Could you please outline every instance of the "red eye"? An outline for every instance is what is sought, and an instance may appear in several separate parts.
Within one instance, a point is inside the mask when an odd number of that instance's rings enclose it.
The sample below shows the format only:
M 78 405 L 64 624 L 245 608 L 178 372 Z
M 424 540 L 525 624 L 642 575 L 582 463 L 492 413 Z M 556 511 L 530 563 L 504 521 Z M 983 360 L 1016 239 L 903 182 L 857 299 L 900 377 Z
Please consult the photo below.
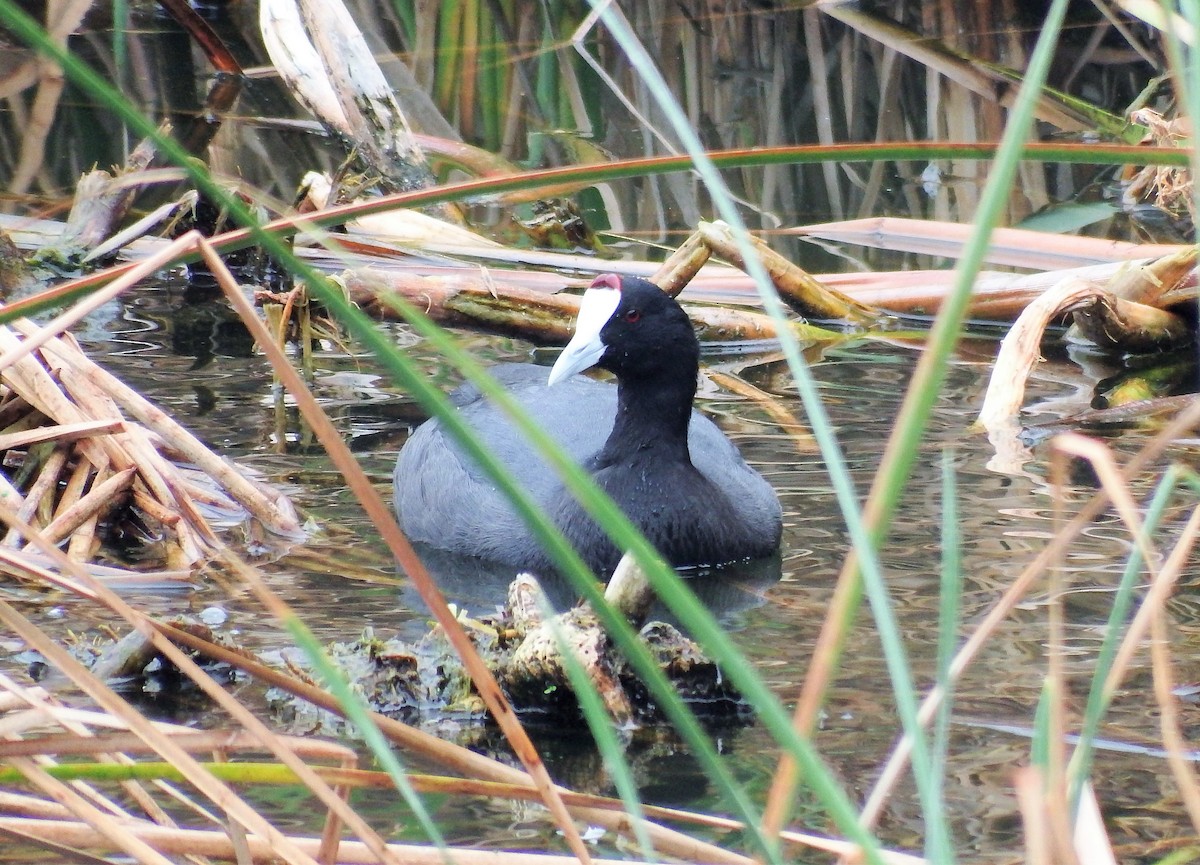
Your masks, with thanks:
M 627 311 L 624 316 L 625 320 L 630 323 L 636 323 L 640 318 L 640 310 L 635 308 Z

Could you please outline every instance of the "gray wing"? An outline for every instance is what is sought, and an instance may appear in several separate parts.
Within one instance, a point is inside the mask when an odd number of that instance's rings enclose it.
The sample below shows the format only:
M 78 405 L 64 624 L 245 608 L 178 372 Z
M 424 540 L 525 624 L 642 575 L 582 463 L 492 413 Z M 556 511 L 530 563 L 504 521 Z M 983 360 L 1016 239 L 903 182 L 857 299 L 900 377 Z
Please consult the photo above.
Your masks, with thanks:
M 395 506 L 403 528 L 410 539 L 462 554 L 503 561 L 524 562 L 536 557 L 535 544 L 523 522 L 487 474 L 453 440 L 438 421 L 430 421 L 418 428 L 401 450 L 394 474 Z M 584 464 L 601 449 L 611 431 L 616 409 L 616 386 L 581 377 L 546 387 L 547 369 L 531 365 L 504 364 L 490 370 L 530 414 L 573 459 Z M 461 416 L 539 504 L 552 500 L 561 487 L 557 475 L 509 420 L 469 385 L 452 395 Z M 762 522 L 780 521 L 779 502 L 766 480 L 746 464 L 737 449 L 712 421 L 693 411 L 689 432 L 689 445 L 695 466 L 734 501 L 753 508 Z

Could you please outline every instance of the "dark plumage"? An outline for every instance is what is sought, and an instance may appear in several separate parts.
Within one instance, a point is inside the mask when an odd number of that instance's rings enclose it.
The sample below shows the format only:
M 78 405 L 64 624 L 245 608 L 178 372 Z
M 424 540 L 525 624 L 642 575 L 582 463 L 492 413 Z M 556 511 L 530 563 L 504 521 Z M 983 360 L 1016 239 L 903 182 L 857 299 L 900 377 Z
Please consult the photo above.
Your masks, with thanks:
M 673 566 L 716 564 L 770 555 L 779 547 L 782 511 L 771 485 L 745 463 L 735 447 L 713 423 L 691 409 L 698 374 L 699 345 L 687 316 L 674 300 L 645 280 L 607 275 L 596 279 L 582 301 L 576 333 L 548 377 L 543 367 L 508 363 L 491 370 L 523 406 L 596 480 Z M 485 474 L 453 444 L 435 419 L 421 426 L 403 447 L 395 471 L 395 503 L 402 526 L 411 539 L 439 548 L 543 573 L 553 569 L 547 556 Z M 464 418 L 513 472 L 597 573 L 608 575 L 621 554 L 562 486 L 554 473 L 501 414 L 468 385 L 452 395 Z M 616 374 L 618 386 L 571 376 L 595 364 Z

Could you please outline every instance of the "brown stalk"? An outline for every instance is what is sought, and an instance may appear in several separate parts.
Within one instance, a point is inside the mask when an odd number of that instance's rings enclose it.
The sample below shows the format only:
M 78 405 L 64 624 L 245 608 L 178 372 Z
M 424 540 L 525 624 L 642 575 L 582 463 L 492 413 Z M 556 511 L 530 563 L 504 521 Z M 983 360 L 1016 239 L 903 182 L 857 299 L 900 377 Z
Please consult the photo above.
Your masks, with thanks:
M 0 675 L 0 684 L 13 696 L 33 708 L 24 712 L 10 712 L 6 717 L 8 735 L 13 738 L 31 728 L 43 729 L 48 719 L 68 730 L 75 739 L 86 740 L 92 736 L 91 732 L 81 720 L 64 717 L 58 706 L 51 702 L 45 690 L 40 688 L 23 688 L 7 677 Z M 147 814 L 160 823 L 171 825 L 170 820 L 153 801 L 139 782 L 132 780 L 120 781 L 121 789 Z M 82 781 L 73 781 L 72 787 L 109 812 L 120 818 L 126 817 L 126 811 Z M 119 754 L 100 753 L 94 758 L 106 764 L 119 763 L 129 764 L 129 759 Z M 27 728 L 11 722 L 23 720 L 13 715 L 21 715 L 30 722 Z M 50 757 L 36 754 L 36 759 L 43 765 L 50 764 Z
M 986 123 L 985 107 L 977 95 L 964 88 L 943 84 L 947 109 L 946 123 L 948 136 L 955 139 L 962 137 L 970 138 L 979 136 L 981 127 Z M 978 210 L 979 194 L 987 170 L 976 161 L 954 158 L 949 161 L 947 173 L 951 179 L 947 184 L 949 195 L 937 196 L 949 203 L 952 198 L 955 213 L 974 213 Z M 998 140 L 998 135 L 989 140 Z
M 1048 270 L 1079 267 L 1098 263 L 1140 259 L 1154 259 L 1192 249 L 1188 246 L 1168 244 L 1141 244 L 1097 238 L 1052 234 L 1025 229 L 994 228 L 985 259 L 989 264 Z M 895 217 L 870 217 L 860 219 L 783 229 L 783 234 L 795 234 L 853 243 L 869 247 L 916 253 L 937 257 L 959 258 L 972 232 L 972 225 L 940 220 L 925 220 Z
M 242 76 L 242 68 L 232 53 L 209 23 L 184 0 L 158 0 L 159 5 L 163 7 L 188 34 L 191 39 L 201 48 L 209 62 L 217 70 L 230 76 Z
M 26 192 L 44 163 L 46 141 L 53 123 L 60 96 L 66 84 L 65 76 L 57 66 L 39 58 L 29 63 L 27 83 L 20 81 L 11 82 L 17 86 L 38 83 L 38 89 L 21 143 L 19 163 L 15 166 L 8 184 L 10 195 Z M 62 4 L 46 5 L 46 32 L 60 49 L 65 49 L 68 37 L 75 31 L 92 5 L 91 0 L 73 0 Z
M 342 440 L 341 436 L 244 296 L 214 249 L 203 239 L 198 242 L 201 252 L 225 294 L 270 362 L 281 382 L 294 397 L 301 412 L 366 512 L 368 517 L 408 575 L 465 666 L 481 697 L 543 796 L 543 801 L 553 815 L 572 851 L 586 865 L 590 855 L 569 813 L 558 794 L 536 750 L 488 668 L 396 523 L 392 513 Z M 281 622 L 295 621 L 295 615 L 280 599 L 267 593 L 259 581 L 255 580 L 249 584 L 260 599 Z
M 134 486 L 134 504 L 148 516 L 167 527 L 178 531 L 183 519 L 180 513 L 163 504 L 140 482 Z M 193 557 L 188 561 L 197 561 Z M 195 546 L 193 541 L 190 546 Z
M 670 296 L 676 297 L 711 257 L 711 250 L 699 232 L 694 232 L 669 255 L 656 270 L 645 278 L 656 285 Z
M 377 319 L 395 319 L 400 315 L 389 301 L 389 294 L 394 293 L 416 306 L 440 324 L 469 326 L 523 338 L 539 343 L 563 343 L 570 337 L 572 321 L 578 310 L 579 297 L 569 294 L 547 294 L 510 285 L 499 287 L 486 280 L 463 277 L 434 277 L 365 268 L 343 272 L 342 278 L 352 301 Z M 702 341 L 750 340 L 768 340 L 777 338 L 777 328 L 769 316 L 749 310 L 693 304 L 685 308 Z M 795 321 L 792 327 L 798 338 L 805 341 L 835 340 L 843 338 L 840 334 Z
M 15 793 L 10 790 L 0 791 L 0 813 L 7 815 L 21 815 L 46 821 L 71 819 L 76 816 L 63 806 L 43 798 Z
M 113 732 L 93 735 L 86 737 L 76 734 L 49 734 L 30 739 L 0 740 L 0 757 L 49 755 L 62 756 L 94 755 L 98 752 L 137 754 L 154 754 L 152 746 L 130 732 Z M 190 752 L 263 752 L 260 742 L 248 732 L 223 730 L 198 731 L 180 725 L 160 724 L 160 729 Z M 311 758 L 336 760 L 344 765 L 343 771 L 358 764 L 355 750 L 336 742 L 297 736 L 278 735 L 278 739 L 299 754 Z M 101 713 L 90 713 L 89 723 L 115 723 L 114 719 Z M 361 773 L 386 777 L 383 773 Z
M 1013 610 L 1054 558 L 1059 555 L 1109 502 L 1109 491 L 1127 489 L 1127 482 L 1144 468 L 1184 431 L 1200 421 L 1200 400 L 1183 411 L 1136 454 L 1128 462 L 1120 472 L 1120 482 L 1103 485 L 1060 530 L 1023 570 L 978 624 L 952 660 L 949 671 L 950 682 L 956 681 L 1001 623 Z M 885 765 L 862 810 L 861 820 L 868 826 L 877 820 L 888 795 L 900 778 L 911 752 L 911 743 L 906 735 L 900 739 Z M 1151 590 L 1131 623 L 1105 684 L 1106 699 L 1111 699 L 1131 655 L 1144 635 L 1152 600 L 1160 604 L 1165 598 L 1154 595 L 1165 580 L 1152 582 Z M 933 687 L 921 703 L 917 718 L 922 726 L 928 726 L 945 696 L 941 688 Z M 1185 557 L 1200 531 L 1200 512 L 1194 512 L 1181 536 L 1184 540 L 1173 551 L 1168 564 L 1178 556 Z M 1127 500 L 1118 503 L 1128 525 L 1139 525 L 1136 508 Z M 1104 460 L 1098 460 L 1097 465 L 1104 469 Z M 1171 572 L 1165 564 L 1164 571 Z
M 1065 640 L 1062 602 L 1063 586 L 1062 576 L 1064 551 L 1060 551 L 1046 567 L 1048 596 L 1047 611 L 1047 669 L 1044 694 L 1047 702 L 1047 756 L 1040 807 L 1045 815 L 1051 848 L 1055 854 L 1055 861 L 1065 865 L 1080 865 L 1073 846 L 1067 777 L 1065 701 L 1069 692 L 1064 668 Z M 1061 528 L 1063 521 L 1063 490 L 1066 484 L 1067 461 L 1062 450 L 1056 447 L 1049 478 L 1055 491 L 1052 527 L 1056 531 Z
M 56 855 L 64 862 L 71 862 L 75 865 L 109 865 L 109 860 L 87 854 L 80 850 L 69 846 L 55 843 L 43 838 L 13 829 L 0 829 L 0 836 L 12 842 L 24 844 L 28 847 L 38 849 L 45 854 Z
M 101 706 L 119 717 L 134 731 L 152 745 L 161 756 L 187 774 L 192 783 L 232 818 L 242 823 L 277 847 L 277 851 L 287 862 L 315 864 L 312 859 L 294 847 L 291 842 L 183 750 L 153 728 L 152 724 L 91 674 L 79 663 L 6 602 L 0 601 L 0 619 L 31 647 L 45 656 L 48 662 L 65 675 Z M 54 547 L 44 543 L 38 534 L 27 526 L 20 526 L 31 542 L 37 543 L 47 555 L 58 557 L 60 566 L 77 571 L 76 578 L 90 585 L 92 590 L 130 620 L 144 626 L 140 614 L 125 605 L 106 588 L 92 580 Z M 197 668 L 194 673 L 186 668 L 194 666 L 184 654 L 163 638 L 164 653 L 195 680 L 207 676 Z M 15 523 L 13 514 L 0 505 L 0 516 Z
M 220 702 L 222 697 L 226 698 L 225 704 L 227 708 L 237 716 L 239 711 L 243 717 L 243 723 L 246 723 L 245 719 L 249 718 L 249 723 L 258 725 L 258 731 L 263 735 L 269 737 L 270 733 L 255 719 L 244 710 L 236 701 L 224 694 L 215 684 L 210 682 L 211 689 L 220 693 L 212 695 Z M 137 435 L 141 431 L 131 427 L 129 431 L 123 434 L 127 440 L 132 442 L 135 447 L 140 446 L 145 440 L 144 436 Z M 149 475 L 144 474 L 143 478 L 149 480 L 152 485 L 156 484 L 161 487 L 159 493 L 166 493 L 166 497 L 169 501 L 172 497 L 165 482 L 160 479 L 153 479 L 153 472 Z M 52 351 L 58 351 L 60 359 L 65 354 L 68 362 L 74 359 L 66 352 L 63 346 L 55 342 L 49 344 Z M 157 454 L 153 452 L 153 447 L 148 448 L 150 452 L 144 456 L 146 460 L 154 464 L 158 459 Z M 187 658 L 181 655 L 173 659 L 175 662 L 185 668 L 190 663 Z M 201 688 L 205 687 L 203 680 L 204 674 L 195 667 L 193 678 L 200 677 Z M 173 653 L 179 655 L 178 651 L 171 647 L 168 642 L 167 647 L 168 656 Z M 48 549 L 52 550 L 53 548 L 46 545 L 44 539 L 37 539 L 43 545 L 43 549 Z M 29 358 L 23 358 L 16 363 L 17 368 L 30 359 Z M 186 544 L 188 538 L 187 534 L 181 532 L 181 538 Z M 360 833 L 362 837 L 370 839 L 369 829 L 367 834 Z M 195 551 L 188 554 L 193 560 L 196 558 Z M 316 791 L 318 795 L 322 795 L 320 787 L 316 787 Z M 286 763 L 288 758 L 285 754 L 280 757 Z M 137 621 L 136 616 L 130 612 L 133 621 Z M 295 770 L 302 773 L 303 767 L 301 766 Z M 116 450 L 115 455 L 120 455 L 120 452 Z M 122 460 L 128 462 L 128 457 Z M 57 554 L 56 550 L 51 555 Z M 228 798 L 222 795 L 222 799 Z M 330 797 L 336 800 L 336 796 Z M 378 842 L 377 846 L 383 842 Z
M 171 855 L 195 854 L 233 860 L 237 850 L 224 832 L 166 828 L 144 823 L 133 823 L 126 827 L 130 835 Z M 574 856 L 483 850 L 465 847 L 453 847 L 448 850 L 450 860 L 458 865 L 572 865 L 579 861 Z M 406 865 L 445 865 L 446 857 L 438 849 L 416 845 L 390 843 L 384 852 L 387 861 L 402 862 Z M 53 838 L 59 843 L 82 847 L 104 847 L 104 836 L 85 823 L 69 823 L 64 821 L 53 825 Z M 340 843 L 337 862 L 341 865 L 375 865 L 379 860 L 379 854 L 361 842 L 345 840 Z M 274 849 L 270 841 L 256 836 L 246 838 L 246 851 L 256 862 L 269 863 L 277 861 L 279 851 Z M 40 837 L 48 834 L 45 821 L 26 818 L 0 818 L 0 829 L 35 834 Z M 289 836 L 288 843 L 307 857 L 317 856 L 321 848 L 320 838 Z M 597 865 L 638 865 L 637 860 L 593 859 Z
M 82 438 L 106 434 L 119 430 L 122 426 L 122 420 L 89 420 L 74 424 L 44 426 L 22 432 L 0 435 L 0 451 L 28 446 L 42 441 L 72 442 Z
M 874 310 L 816 280 L 796 265 L 770 248 L 760 239 L 751 237 L 750 241 L 776 289 L 784 300 L 803 315 L 820 319 L 842 320 L 859 325 L 877 324 L 883 316 Z M 698 229 L 706 244 L 720 257 L 743 269 L 746 263 L 738 243 L 727 225 L 719 221 L 710 223 L 701 221 Z
M 90 830 L 137 861 L 151 865 L 172 865 L 171 861 L 146 842 L 132 833 L 124 822 L 94 805 L 68 785 L 55 779 L 44 771 L 32 758 L 12 758 L 8 764 L 21 771 L 29 782 L 48 796 L 65 805 L 75 815 L 85 820 Z
M 31 541 L 86 587 L 84 594 L 93 595 L 148 636 L 160 652 L 230 714 L 286 766 L 328 807 L 348 824 L 371 849 L 376 850 L 385 861 L 392 861 L 384 852 L 382 839 L 301 760 L 276 738 L 266 725 L 222 688 L 171 641 L 158 632 L 154 623 L 68 559 L 27 526 L 17 525 Z M 241 824 L 273 844 L 283 844 L 277 851 L 289 861 L 309 861 L 282 835 L 190 757 L 185 751 L 160 733 L 146 720 L 7 605 L 0 604 L 0 620 L 9 622 L 28 643 L 42 652 L 100 705 L 117 716 L 165 759 L 187 775 L 194 786 Z M 49 582 L 66 586 L 69 582 L 50 574 Z M 0 505 L 0 516 L 7 520 L 13 515 Z
M 988 429 L 998 428 L 1019 413 L 1024 396 L 1025 381 L 1040 357 L 1040 341 L 1048 323 L 1059 312 L 1102 293 L 1096 286 L 1077 278 L 1068 278 L 1030 304 L 1002 341 L 976 424 Z
M 4 373 L 13 388 L 17 390 L 39 411 L 49 419 L 61 424 L 77 424 L 88 420 L 82 413 L 64 394 L 48 371 L 33 358 L 27 355 L 16 360 Z M 79 440 L 78 447 L 86 458 L 99 468 L 118 456 L 109 436 L 96 439 L 85 438 Z M 18 347 L 20 342 L 16 334 L 8 328 L 0 328 L 0 347 L 7 353 Z
M 1168 763 L 1194 831 L 1200 834 L 1200 786 L 1197 782 L 1196 773 L 1187 754 L 1189 748 L 1181 732 L 1177 704 L 1178 698 L 1175 694 L 1170 653 L 1170 637 L 1165 608 L 1158 606 L 1151 618 L 1151 631 L 1150 652 L 1152 663 L 1155 699 L 1159 709 L 1159 724 Z
M 1040 770 L 1033 766 L 1018 767 L 1014 774 L 1014 786 L 1021 815 L 1025 842 L 1025 865 L 1059 865 L 1055 856 L 1051 830 L 1043 804 L 1044 779 Z
M 787 434 L 800 453 L 811 454 L 817 451 L 814 439 L 807 426 L 803 423 L 773 395 L 751 384 L 742 378 L 715 370 L 707 370 L 707 376 L 725 390 L 751 400 L 770 416 L 775 426 Z
M 174 421 L 163 421 L 157 431 L 149 433 L 136 426 L 129 426 L 115 437 L 130 451 L 128 458 L 142 470 L 142 478 L 163 505 L 175 505 L 187 518 L 187 535 L 197 531 L 203 539 L 213 539 L 208 524 L 197 512 L 179 469 L 157 452 L 168 447 L 177 457 L 198 465 L 267 527 L 278 534 L 290 537 L 299 524 L 286 499 L 244 478 L 223 459 L 214 455 Z M 165 415 L 130 388 L 88 360 L 73 342 L 53 341 L 45 346 L 42 353 L 71 372 L 63 381 L 72 398 L 92 414 L 121 418 L 120 409 L 113 396 L 119 397 L 130 413 L 161 420 Z
M 44 727 L 47 717 L 51 718 L 71 733 L 70 738 L 78 742 L 94 739 L 85 722 L 77 718 L 65 717 L 69 712 L 47 701 L 47 693 L 42 688 L 23 688 L 5 676 L 0 676 L 0 684 L 8 690 L 11 696 L 19 696 L 21 701 L 37 708 L 25 713 L 39 730 Z M 120 786 L 144 812 L 161 825 L 174 825 L 169 817 L 149 795 L 141 784 L 132 780 L 121 781 Z M 132 762 L 122 754 L 101 753 L 96 757 L 103 762 L 128 764 Z M 74 786 L 82 792 L 90 793 L 95 798 L 99 798 L 92 788 L 75 781 Z M 10 712 L 6 718 L 10 735 L 14 735 L 19 731 L 12 723 L 14 714 Z M 121 817 L 126 816 L 120 808 L 103 800 L 109 810 Z M 168 785 L 158 782 L 159 786 L 171 793 L 175 790 Z M 38 755 L 43 762 L 49 759 L 46 755 Z
M 90 518 L 101 514 L 118 505 L 131 486 L 137 470 L 128 468 L 94 486 L 92 490 L 72 505 L 59 513 L 50 524 L 43 529 L 42 533 L 49 543 L 55 544 L 70 534 Z
M 94 364 L 83 371 L 90 381 L 97 385 L 133 417 L 167 441 L 191 462 L 219 483 L 271 531 L 285 537 L 300 537 L 303 533 L 293 514 L 282 511 L 264 498 L 258 488 L 242 477 L 236 469 L 223 459 L 210 451 L 189 432 L 118 379 Z M 158 458 L 152 446 L 150 450 Z
M 0 757 L 49 755 L 62 756 L 92 755 L 99 751 L 137 755 L 154 753 L 151 746 L 128 732 L 101 733 L 88 738 L 78 735 L 52 734 L 30 739 L 0 740 Z M 355 769 L 356 752 L 338 743 L 301 737 L 278 736 L 299 754 L 311 759 L 338 760 L 342 767 L 316 766 L 312 768 L 328 781 L 352 787 L 394 789 L 393 780 L 384 772 Z M 409 781 L 419 793 L 469 795 L 537 802 L 538 792 L 526 783 L 517 784 L 447 776 L 409 775 Z M 190 752 L 223 751 L 242 753 L 262 752 L 263 748 L 256 738 L 243 731 L 199 731 L 174 725 L 160 724 L 160 728 Z M 649 817 L 735 831 L 743 829 L 740 821 L 672 808 L 643 805 Z M 781 836 L 785 841 L 833 853 L 850 853 L 858 847 L 848 842 L 802 833 L 786 832 Z M 564 801 L 573 806 L 622 812 L 625 804 L 608 797 L 563 790 Z M 55 719 L 71 718 L 90 725 L 113 725 L 117 721 L 104 713 L 53 707 Z M 235 662 L 245 657 L 191 635 L 199 652 L 214 649 L 214 656 Z M 893 865 L 919 865 L 924 859 L 885 849 L 882 853 L 884 862 Z M 0 812 L 30 814 L 29 806 L 13 806 L 0 798 Z M 31 717 L 31 725 L 43 726 L 43 716 Z M 245 671 L 253 675 L 256 661 Z M 171 637 L 172 629 L 164 626 L 163 632 Z M 69 817 L 65 810 L 56 816 Z
M 57 447 L 46 459 L 37 478 L 29 488 L 25 500 L 17 507 L 17 513 L 26 521 L 33 520 L 44 499 L 56 489 L 67 460 L 67 449 Z M 62 498 L 77 498 L 87 477 L 89 467 L 86 461 L 80 458 L 64 490 Z M 20 537 L 15 532 L 11 531 L 6 534 L 3 544 L 7 546 L 15 546 Z
M 187 581 L 192 573 L 188 570 L 129 571 L 125 569 L 101 565 L 91 562 L 76 562 L 98 579 L 117 582 L 123 585 L 134 586 L 144 584 L 160 584 L 167 581 Z M 26 550 L 16 551 L 0 547 L 0 561 L 7 569 L 5 573 L 19 576 L 23 575 L 40 583 L 48 582 L 42 574 L 49 574 L 52 582 L 54 574 L 43 567 L 47 563 L 36 554 Z M 83 597 L 90 597 L 81 587 L 76 587 Z

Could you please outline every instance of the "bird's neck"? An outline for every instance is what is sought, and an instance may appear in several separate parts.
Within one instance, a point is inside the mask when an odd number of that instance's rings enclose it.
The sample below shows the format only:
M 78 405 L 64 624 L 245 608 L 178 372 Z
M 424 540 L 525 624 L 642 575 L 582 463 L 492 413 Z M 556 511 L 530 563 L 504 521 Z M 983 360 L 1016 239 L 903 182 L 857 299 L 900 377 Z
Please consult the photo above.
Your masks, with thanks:
M 697 368 L 670 376 L 657 376 L 646 379 L 622 380 L 618 382 L 617 410 L 612 431 L 601 453 L 601 461 L 639 455 L 655 459 L 671 459 L 690 462 L 688 446 L 688 428 L 696 386 Z

